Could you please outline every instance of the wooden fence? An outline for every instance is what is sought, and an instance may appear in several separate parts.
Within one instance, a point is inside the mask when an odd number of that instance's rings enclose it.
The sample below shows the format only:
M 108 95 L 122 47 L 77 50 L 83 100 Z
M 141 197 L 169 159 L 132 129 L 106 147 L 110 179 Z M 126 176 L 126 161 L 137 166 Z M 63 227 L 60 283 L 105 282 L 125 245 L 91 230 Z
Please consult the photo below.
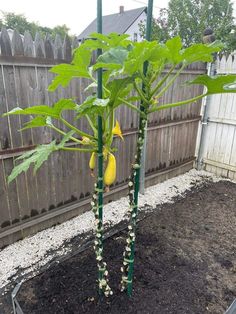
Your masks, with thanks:
M 89 209 L 89 198 L 93 185 L 93 179 L 89 176 L 88 163 L 89 156 L 84 154 L 68 152 L 55 152 L 42 167 L 34 177 L 31 170 L 19 176 L 15 182 L 7 186 L 6 179 L 14 165 L 16 157 L 40 143 L 46 143 L 59 135 L 44 128 L 32 130 L 27 130 L 21 133 L 18 131 L 28 119 L 24 117 L 12 117 L 2 118 L 0 122 L 0 241 L 1 247 L 57 223 L 62 222 Z M 71 48 L 77 46 L 76 42 L 71 44 L 67 37 L 63 42 L 58 35 L 54 42 L 47 36 L 44 40 L 37 34 L 34 42 L 28 32 L 23 37 L 14 31 L 10 39 L 8 32 L 3 28 L 0 38 L 0 46 L 1 50 L 0 59 L 0 115 L 5 112 L 17 106 L 22 108 L 39 104 L 51 104 L 63 97 L 75 97 L 81 102 L 87 95 L 83 91 L 89 82 L 85 79 L 80 80 L 75 79 L 66 90 L 60 89 L 53 93 L 47 92 L 47 87 L 53 76 L 49 71 L 50 67 L 57 63 L 71 61 Z M 187 171 L 193 167 L 195 147 L 200 111 L 200 103 L 195 103 L 181 108 L 170 109 L 152 115 L 149 121 L 146 165 L 147 185 L 154 184 L 160 181 Z M 117 162 L 118 173 L 116 182 L 110 193 L 106 195 L 105 203 L 126 194 L 126 183 L 135 148 L 138 119 L 137 115 L 128 108 L 124 106 L 117 111 L 117 118 L 121 124 L 125 139 L 124 143 L 116 139 L 114 144 L 118 147 Z M 195 64 L 187 69 L 179 78 L 170 90 L 161 98 L 161 103 L 165 103 L 190 98 L 201 92 L 201 87 L 197 86 L 186 87 L 183 83 L 187 80 L 192 79 L 197 75 L 205 72 L 205 64 Z M 87 131 L 88 127 L 84 120 L 79 120 L 79 126 Z M 69 111 L 65 118 L 72 122 L 73 116 Z
M 205 131 L 202 137 L 202 156 L 205 169 L 216 174 L 236 180 L 236 95 L 230 92 L 229 94 L 215 95 L 208 97 L 206 102 L 207 108 L 207 112 Z M 218 57 L 215 64 L 217 74 L 236 74 L 236 54 L 232 54 L 227 56 L 225 55 Z

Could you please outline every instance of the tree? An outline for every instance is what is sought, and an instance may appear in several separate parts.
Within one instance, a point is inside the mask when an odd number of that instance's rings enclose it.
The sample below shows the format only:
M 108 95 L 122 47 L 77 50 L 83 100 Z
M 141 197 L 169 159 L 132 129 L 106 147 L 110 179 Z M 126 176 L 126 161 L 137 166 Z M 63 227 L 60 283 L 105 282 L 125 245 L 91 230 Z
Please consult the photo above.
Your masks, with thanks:
M 153 40 L 157 39 L 161 42 L 164 42 L 170 38 L 168 31 L 168 20 L 167 22 L 168 15 L 168 11 L 166 8 L 162 8 L 159 13 L 159 17 L 155 19 L 156 18 L 152 18 L 152 30 L 151 39 Z M 145 26 L 146 25 L 145 21 L 142 21 L 139 26 L 139 29 L 142 37 L 144 38 L 145 36 L 145 31 L 146 33 Z
M 233 5 L 231 0 L 169 0 L 168 9 L 163 9 L 161 10 L 158 18 L 153 20 L 153 38 L 162 41 L 175 36 L 180 35 L 183 40 L 184 46 L 187 46 L 191 43 L 201 42 L 203 33 L 206 28 L 212 28 L 217 39 L 222 41 L 226 46 L 225 50 L 232 50 L 236 48 L 234 39 L 231 32 L 236 29 L 235 28 L 233 13 Z M 144 28 L 140 31 L 143 35 Z
M 3 12 L 3 18 L 0 22 L 0 27 L 4 26 L 11 29 L 16 30 L 21 34 L 24 34 L 25 31 L 29 31 L 34 38 L 37 31 L 38 32 L 44 36 L 48 34 L 52 36 L 52 38 L 55 38 L 56 34 L 59 34 L 63 39 L 67 34 L 68 36 L 69 28 L 65 25 L 59 25 L 52 28 L 40 26 L 38 23 L 34 22 L 29 22 L 23 14 L 17 14 L 9 12 Z

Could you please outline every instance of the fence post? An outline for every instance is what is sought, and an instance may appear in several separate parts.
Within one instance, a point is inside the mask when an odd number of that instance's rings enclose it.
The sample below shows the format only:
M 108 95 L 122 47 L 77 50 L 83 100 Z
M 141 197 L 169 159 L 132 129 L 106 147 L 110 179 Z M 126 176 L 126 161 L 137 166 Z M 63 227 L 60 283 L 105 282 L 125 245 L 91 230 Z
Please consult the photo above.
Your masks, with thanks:
M 208 124 L 209 114 L 209 109 L 211 101 L 211 96 L 207 96 L 202 102 L 202 118 L 201 118 L 199 134 L 198 148 L 196 148 L 197 154 L 197 170 L 201 170 L 203 166 L 203 159 L 205 150 L 206 132 Z M 202 40 L 206 45 L 215 41 L 215 36 L 213 30 L 209 28 L 208 28 L 204 31 Z M 212 76 L 216 75 L 216 63 L 215 65 L 216 58 L 216 54 L 214 54 L 213 57 L 213 61 L 207 65 L 207 72 L 208 76 Z

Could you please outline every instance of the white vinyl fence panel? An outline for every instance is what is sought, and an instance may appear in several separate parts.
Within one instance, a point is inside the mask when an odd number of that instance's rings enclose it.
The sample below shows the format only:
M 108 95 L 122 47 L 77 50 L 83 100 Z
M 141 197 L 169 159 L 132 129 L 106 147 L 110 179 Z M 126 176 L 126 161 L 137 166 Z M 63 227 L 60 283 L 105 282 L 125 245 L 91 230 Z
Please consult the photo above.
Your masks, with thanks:
M 222 94 L 210 96 L 208 100 L 207 117 L 208 117 L 206 130 L 204 133 L 204 138 L 202 142 L 203 147 L 203 160 L 204 168 L 207 170 L 232 179 L 236 179 L 236 94 Z M 236 54 L 233 54 L 227 57 L 225 56 L 216 60 L 216 68 L 217 74 L 236 74 Z

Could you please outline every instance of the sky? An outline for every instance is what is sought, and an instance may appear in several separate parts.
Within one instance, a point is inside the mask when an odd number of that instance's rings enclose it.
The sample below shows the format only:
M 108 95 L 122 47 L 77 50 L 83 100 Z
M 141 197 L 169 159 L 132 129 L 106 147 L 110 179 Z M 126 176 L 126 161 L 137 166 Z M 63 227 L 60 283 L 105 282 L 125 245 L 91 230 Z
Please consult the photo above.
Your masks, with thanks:
M 65 24 L 70 28 L 71 35 L 79 35 L 96 17 L 96 0 L 60 0 L 41 0 L 37 1 L 27 0 L 10 0 L 6 1 L 1 1 L 0 11 L 13 12 L 17 14 L 23 14 L 26 16 L 27 20 L 37 22 L 42 26 L 55 27 L 53 26 Z M 147 5 L 148 0 L 103 0 L 103 15 L 118 13 L 119 10 L 119 6 L 123 5 L 126 10 L 142 7 Z M 169 0 L 154 0 L 154 16 L 157 16 L 159 9 L 167 6 Z M 234 6 L 236 10 L 236 0 L 233 0 Z
M 11 0 L 7 1 L 1 1 L 0 10 L 6 12 L 13 12 L 17 14 L 23 14 L 26 16 L 27 20 L 37 22 L 42 26 L 55 27 L 53 26 L 65 24 L 70 28 L 72 34 L 79 35 L 96 17 L 96 0 L 60 0 L 41 0 L 37 1 L 27 0 Z M 128 10 L 146 6 L 148 0 L 103 0 L 103 15 L 113 14 L 119 12 L 119 6 L 123 5 L 126 11 Z M 167 7 L 168 0 L 154 0 L 154 14 L 156 16 L 160 7 Z

